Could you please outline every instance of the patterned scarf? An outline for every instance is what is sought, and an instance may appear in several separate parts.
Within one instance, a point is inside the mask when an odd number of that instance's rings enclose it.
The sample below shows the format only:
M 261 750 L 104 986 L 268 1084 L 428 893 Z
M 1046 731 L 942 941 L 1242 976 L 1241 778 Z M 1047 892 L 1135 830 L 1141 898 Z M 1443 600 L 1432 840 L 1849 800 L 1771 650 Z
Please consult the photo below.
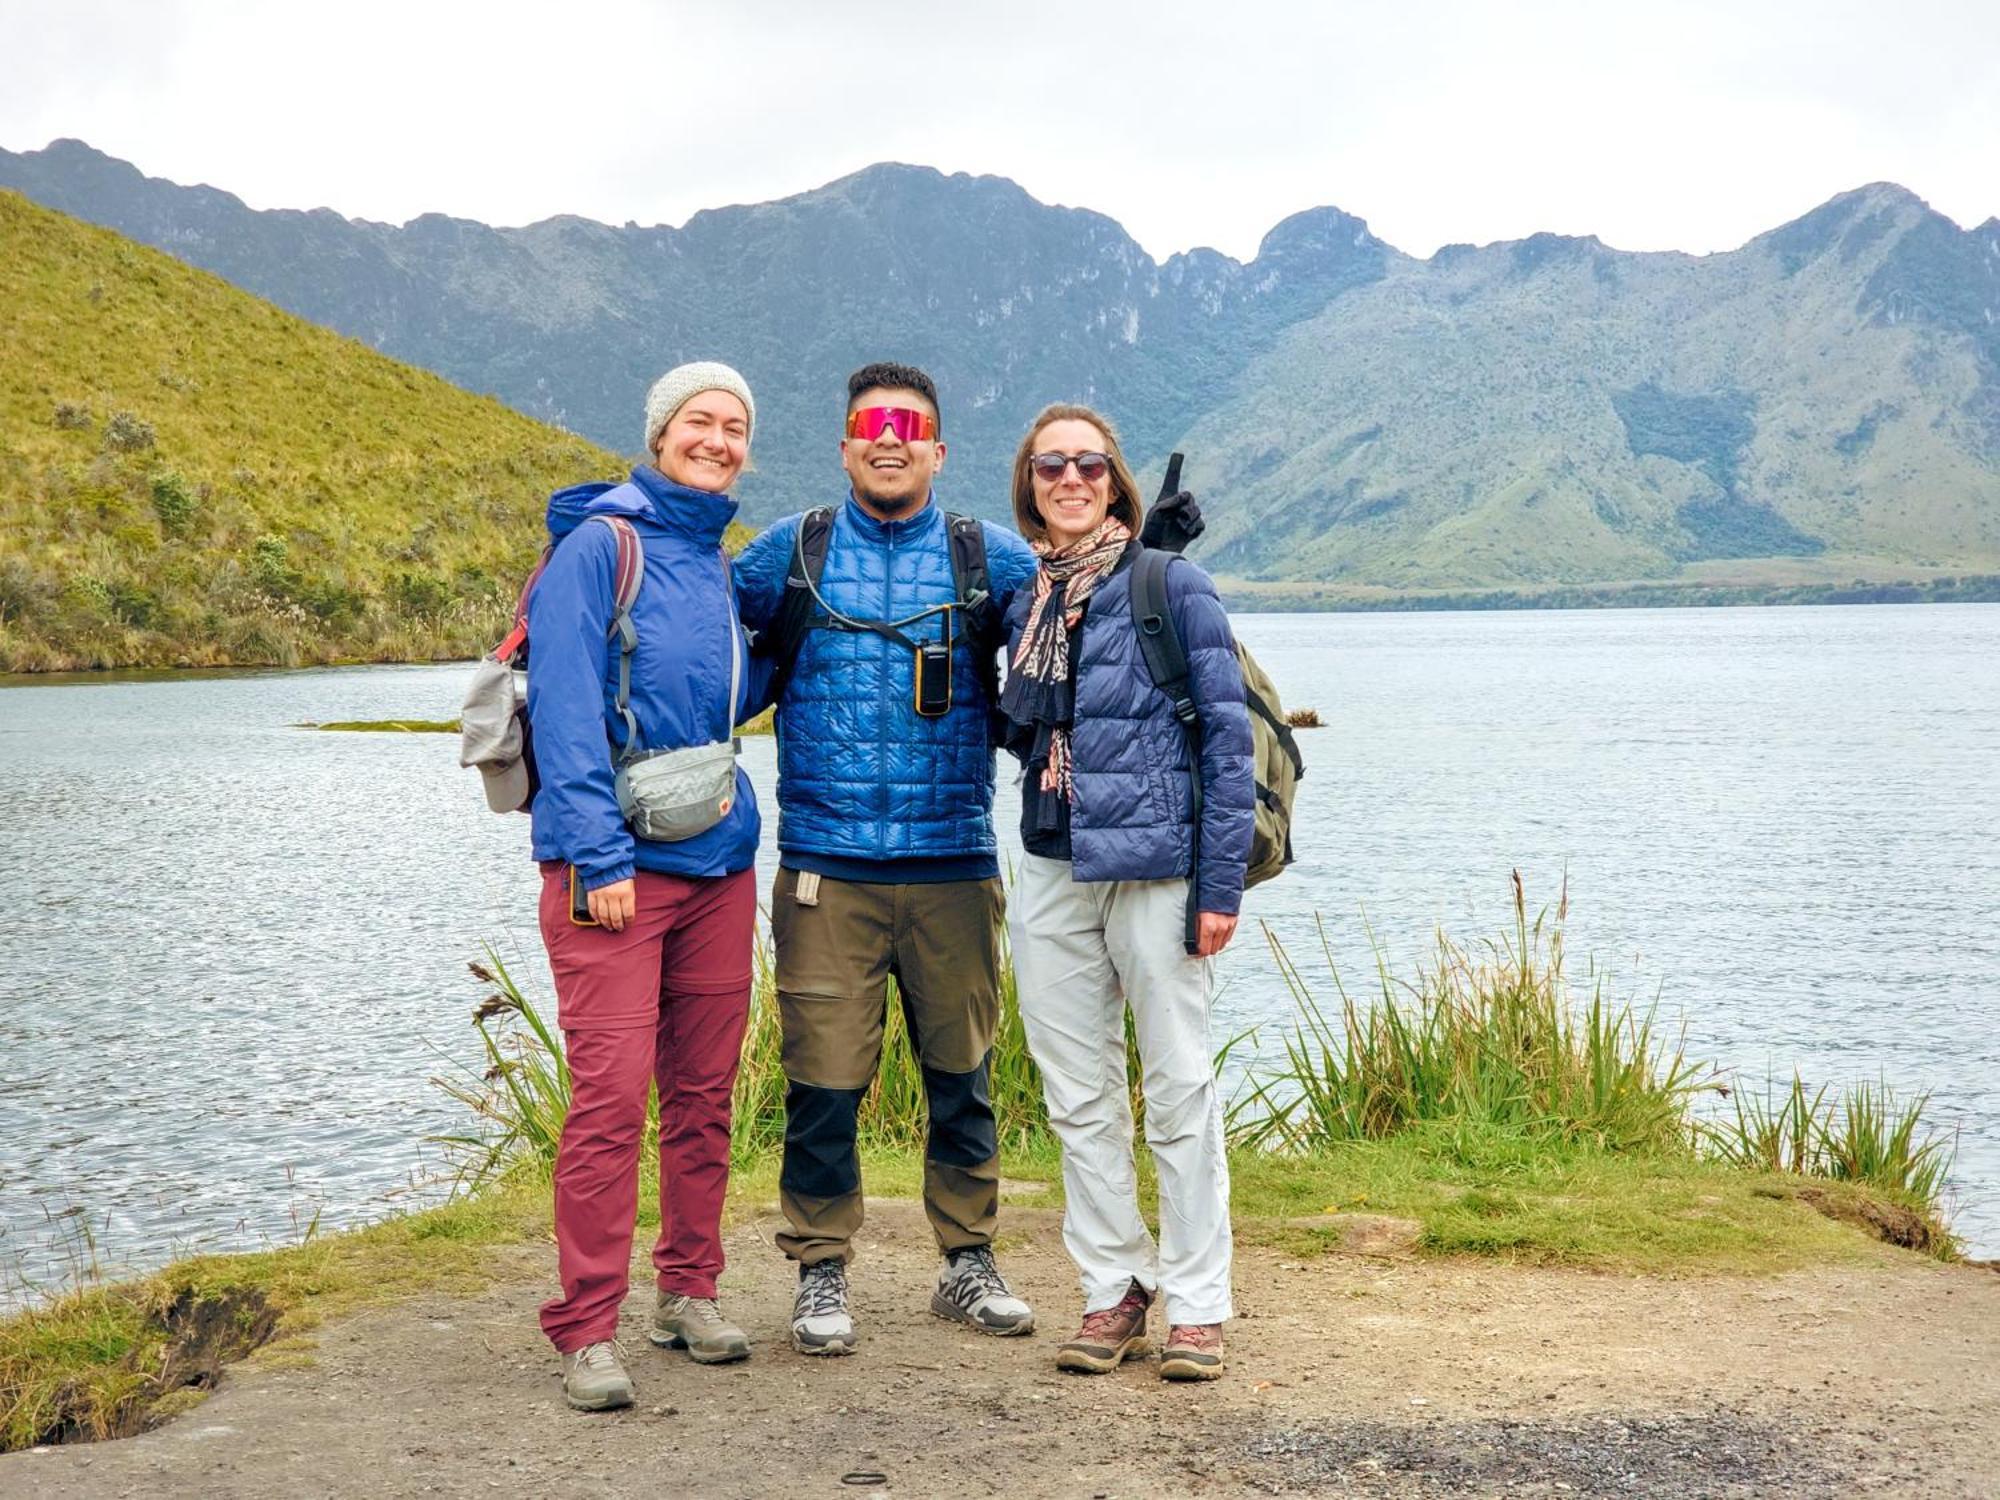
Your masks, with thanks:
M 1045 539 L 1031 544 L 1041 560 L 1029 611 L 1001 699 L 1001 708 L 1015 723 L 1038 730 L 1031 760 L 1047 752 L 1040 787 L 1073 801 L 1074 790 L 1070 743 L 1075 688 L 1070 678 L 1070 634 L 1082 620 L 1086 601 L 1117 566 L 1131 537 L 1130 527 L 1109 514 L 1091 533 L 1059 549 Z

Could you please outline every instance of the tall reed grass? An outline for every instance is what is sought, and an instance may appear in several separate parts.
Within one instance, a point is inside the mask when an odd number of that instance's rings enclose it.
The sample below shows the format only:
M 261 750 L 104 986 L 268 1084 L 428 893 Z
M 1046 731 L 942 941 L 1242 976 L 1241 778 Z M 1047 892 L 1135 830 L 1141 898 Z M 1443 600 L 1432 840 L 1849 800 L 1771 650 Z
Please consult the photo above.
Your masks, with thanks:
M 444 1148 L 462 1187 L 475 1188 L 521 1162 L 551 1170 L 570 1096 L 570 1078 L 557 1036 L 490 948 L 485 962 L 470 965 L 473 977 L 492 988 L 472 1013 L 481 1044 L 482 1063 L 458 1068 L 432 1080 L 474 1117 L 468 1129 L 432 1139 Z M 733 1098 L 732 1153 L 739 1164 L 776 1152 L 783 1145 L 785 1088 L 774 967 L 767 940 L 755 949 L 750 1014 Z M 925 1143 L 928 1119 L 921 1070 L 893 978 L 886 994 L 882 1064 L 859 1112 L 859 1143 L 865 1149 L 919 1149 Z M 1013 966 L 1002 950 L 1000 1021 L 991 1057 L 989 1084 L 1002 1151 L 1024 1153 L 1053 1147 L 1039 1071 L 1029 1055 L 1017 1001 Z M 650 1104 L 641 1160 L 656 1150 L 658 1119 L 656 1098 Z M 1139 1110 L 1136 1068 L 1128 1082 Z
M 1298 1022 L 1284 1042 L 1285 1061 L 1256 1084 L 1261 1115 L 1253 1112 L 1239 1139 L 1247 1146 L 1310 1152 L 1348 1141 L 1384 1139 L 1420 1125 L 1447 1122 L 1504 1128 L 1609 1150 L 1671 1152 L 1686 1149 L 1693 1137 L 1688 1100 L 1705 1084 L 1703 1067 L 1687 1060 L 1680 1039 L 1658 1033 L 1653 1016 L 1607 1002 L 1600 981 L 1580 1007 L 1570 994 L 1564 966 L 1563 905 L 1530 921 L 1517 873 L 1514 932 L 1471 950 L 1439 935 L 1433 960 L 1409 983 L 1397 982 L 1378 952 L 1376 993 L 1371 1004 L 1358 1004 L 1341 983 L 1322 925 L 1319 938 L 1337 1003 L 1328 1011 L 1276 936 L 1265 928 L 1272 955 L 1298 1009 Z
M 1795 1072 L 1788 1088 L 1775 1099 L 1734 1091 L 1731 1116 L 1701 1125 L 1702 1140 L 1713 1154 L 1744 1168 L 1866 1184 L 1884 1190 L 1932 1214 L 1944 1197 L 1955 1142 L 1926 1132 L 1922 1118 L 1929 1101 L 1928 1093 L 1902 1102 L 1887 1085 L 1862 1082 L 1834 1098 L 1824 1086 L 1811 1092 Z
M 1230 1147 L 1283 1159 L 1407 1135 L 1440 1145 L 1500 1133 L 1533 1146 L 1681 1160 L 1708 1157 L 1748 1169 L 1859 1183 L 1889 1194 L 1939 1225 L 1952 1147 L 1923 1124 L 1928 1095 L 1901 1103 L 1883 1086 L 1809 1092 L 1799 1079 L 1775 1105 L 1734 1090 L 1714 1066 L 1688 1058 L 1682 1032 L 1659 1028 L 1654 1012 L 1608 999 L 1600 976 L 1578 997 L 1565 970 L 1566 895 L 1531 919 L 1519 872 L 1514 873 L 1512 931 L 1469 948 L 1439 934 L 1433 956 L 1407 981 L 1396 979 L 1378 953 L 1375 992 L 1360 1002 L 1342 984 L 1323 925 L 1318 934 L 1333 998 L 1324 1001 L 1275 933 L 1264 934 L 1298 1012 L 1277 1059 L 1251 1065 L 1229 1111 Z M 436 1081 L 475 1116 L 470 1129 L 442 1138 L 465 1186 L 480 1184 L 519 1161 L 552 1168 L 570 1083 L 557 1038 L 491 952 L 472 972 L 493 989 L 474 1012 L 485 1064 Z M 740 1164 L 766 1156 L 783 1144 L 785 1087 L 771 954 L 760 944 L 743 1058 L 734 1096 L 733 1152 Z M 1001 1022 L 991 1062 L 991 1088 L 1003 1151 L 1027 1153 L 1054 1147 L 1037 1069 L 1027 1049 L 1012 963 L 1003 957 Z M 921 1149 L 928 1129 L 922 1078 L 892 982 L 887 995 L 883 1063 L 861 1109 L 859 1138 L 865 1148 Z M 1128 1088 L 1136 1121 L 1144 1117 L 1137 1056 L 1128 1023 Z M 1733 1100 L 1733 1115 L 1697 1107 L 1704 1094 Z M 1215 1057 L 1219 1068 L 1248 1035 L 1229 1039 Z M 656 1115 L 648 1121 L 647 1157 L 657 1130 Z

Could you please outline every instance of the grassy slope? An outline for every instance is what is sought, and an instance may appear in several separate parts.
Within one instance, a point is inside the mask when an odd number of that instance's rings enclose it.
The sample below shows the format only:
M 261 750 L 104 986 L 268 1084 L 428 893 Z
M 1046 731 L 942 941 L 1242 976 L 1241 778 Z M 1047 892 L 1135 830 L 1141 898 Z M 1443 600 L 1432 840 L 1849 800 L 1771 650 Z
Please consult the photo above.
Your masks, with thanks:
M 419 659 L 473 654 L 498 634 L 511 596 L 540 546 L 542 505 L 551 487 L 621 474 L 618 457 L 302 321 L 172 258 L 0 191 L 0 567 L 0 669 L 294 663 L 349 659 Z

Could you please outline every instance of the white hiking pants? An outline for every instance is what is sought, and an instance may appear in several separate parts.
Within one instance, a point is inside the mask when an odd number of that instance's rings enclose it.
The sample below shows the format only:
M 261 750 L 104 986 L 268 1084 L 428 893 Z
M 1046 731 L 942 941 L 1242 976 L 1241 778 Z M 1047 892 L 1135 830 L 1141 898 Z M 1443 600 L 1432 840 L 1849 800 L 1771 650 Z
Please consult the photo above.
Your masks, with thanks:
M 1042 1072 L 1051 1122 L 1062 1148 L 1065 1245 L 1079 1269 L 1087 1313 L 1114 1307 L 1132 1281 L 1164 1295 L 1171 1324 L 1215 1324 L 1231 1318 L 1231 1238 L 1222 1106 L 1214 1078 L 1208 1024 L 1213 962 L 1184 952 L 1186 880 L 1075 883 L 1069 863 L 1025 853 L 1010 905 L 1010 930 L 1020 1006 L 1032 1055 Z M 1161 1238 L 1157 1253 L 1139 1208 L 1123 1017 L 1129 1003 L 1141 1059 L 1147 1140 L 1156 1162 Z

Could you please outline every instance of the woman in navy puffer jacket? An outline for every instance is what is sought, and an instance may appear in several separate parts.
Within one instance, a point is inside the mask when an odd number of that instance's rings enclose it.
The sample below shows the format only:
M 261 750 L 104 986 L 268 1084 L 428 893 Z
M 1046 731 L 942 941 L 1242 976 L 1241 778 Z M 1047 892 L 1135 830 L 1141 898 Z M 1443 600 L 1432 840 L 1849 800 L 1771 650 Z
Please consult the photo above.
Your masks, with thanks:
M 748 656 L 722 539 L 737 507 L 726 491 L 746 462 L 754 411 L 749 387 L 732 368 L 712 363 L 681 366 L 661 377 L 648 395 L 645 444 L 652 457 L 619 486 L 580 486 L 551 497 L 551 532 L 568 526 L 531 593 L 528 705 L 540 784 L 532 805 L 534 853 L 544 872 L 539 919 L 553 973 L 573 1092 L 555 1167 L 555 1227 L 563 1294 L 542 1307 L 541 1325 L 560 1353 L 569 1404 L 593 1410 L 632 1404 L 633 1390 L 613 1340 L 628 1276 L 648 1086 L 658 1085 L 661 1231 L 653 1253 L 659 1295 L 648 1336 L 708 1364 L 747 1356 L 746 1337 L 723 1319 L 714 1298 L 723 1259 L 719 1225 L 729 1166 L 731 1096 L 748 1012 L 759 818 L 754 792 L 729 751 L 735 725 L 761 705 L 769 670 Z M 617 758 L 633 736 L 648 755 L 707 746 L 713 773 L 700 782 L 697 814 L 669 825 L 689 835 L 669 841 L 637 837 L 620 808 Z M 640 561 L 626 714 L 620 712 L 621 644 L 614 617 L 621 566 Z
M 1252 751 L 1244 688 L 1227 619 L 1206 573 L 1184 561 L 1166 570 L 1168 607 L 1187 656 L 1201 733 L 1199 755 L 1143 660 L 1129 594 L 1141 517 L 1136 487 L 1110 423 L 1086 406 L 1056 405 L 1040 413 L 1015 457 L 1013 491 L 1016 520 L 1041 561 L 1034 589 L 1019 592 L 1009 612 L 1009 677 L 1002 699 L 1013 748 L 1023 761 L 1023 861 L 1010 916 L 1020 1006 L 1063 1155 L 1066 1245 L 1079 1268 L 1086 1308 L 1080 1332 L 1057 1351 L 1060 1368 L 1101 1373 L 1146 1350 L 1148 1306 L 1164 1295 L 1169 1329 L 1160 1369 L 1167 1379 L 1212 1379 L 1222 1372 L 1221 1324 L 1231 1316 L 1228 1177 L 1208 1026 L 1213 957 L 1234 935 L 1253 827 Z M 1161 1235 L 1157 1251 L 1139 1213 L 1126 1082 L 1124 1016 L 1129 1004 L 1141 1055 L 1148 1136 L 1159 1180 Z M 1189 880 L 1199 909 L 1197 954 L 1184 949 Z M 1198 839 L 1190 778 L 1202 779 Z

